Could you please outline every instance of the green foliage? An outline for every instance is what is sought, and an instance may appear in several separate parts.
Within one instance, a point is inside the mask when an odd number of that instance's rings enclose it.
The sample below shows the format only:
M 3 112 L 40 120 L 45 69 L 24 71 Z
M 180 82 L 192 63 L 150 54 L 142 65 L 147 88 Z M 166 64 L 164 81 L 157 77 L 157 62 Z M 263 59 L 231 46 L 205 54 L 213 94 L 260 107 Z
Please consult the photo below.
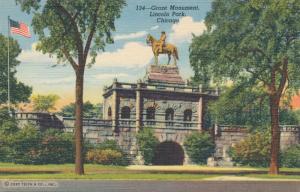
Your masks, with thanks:
M 270 156 L 271 142 L 271 137 L 269 133 L 270 132 L 257 132 L 250 135 L 242 141 L 238 143 L 235 145 L 230 149 L 229 154 L 232 158 L 233 161 L 237 163 L 242 165 L 246 165 L 258 167 L 265 167 L 269 165 Z
M 12 158 L 11 153 L 12 155 L 12 150 L 9 146 L 10 136 L 16 132 L 18 131 L 18 127 L 17 122 L 14 118 L 9 115 L 7 109 L 5 108 L 1 108 L 0 111 L 0 161 L 5 162 L 10 162 Z
M 58 61 L 64 63 L 68 61 L 72 66 L 77 65 L 85 66 L 88 54 L 91 56 L 91 63 L 95 63 L 95 58 L 99 51 L 104 50 L 105 44 L 113 42 L 111 35 L 111 31 L 115 31 L 115 19 L 120 17 L 121 10 L 125 5 L 125 0 L 112 0 L 108 1 L 96 0 L 89 0 L 85 1 L 79 0 L 48 0 L 44 2 L 36 1 L 30 1 L 16 0 L 17 3 L 21 5 L 22 10 L 33 14 L 32 24 L 34 31 L 39 37 L 39 42 L 36 48 L 44 53 L 48 53 L 57 57 Z M 77 57 L 78 61 L 74 61 Z
M 187 136 L 184 142 L 184 146 L 186 150 L 188 155 L 193 162 L 199 164 L 206 164 L 207 162 L 207 158 L 211 156 L 212 156 L 215 151 L 215 145 L 213 141 L 213 140 L 209 134 L 204 132 L 203 133 L 197 132 L 195 132 Z
M 11 149 L 12 148 L 13 152 L 12 156 L 13 158 L 13 162 L 23 164 L 39 164 L 41 163 L 40 158 L 42 150 L 41 144 L 42 136 L 40 132 L 38 131 L 36 127 L 29 125 L 28 125 L 23 128 L 13 135 L 11 135 L 10 144 Z
M 29 97 L 30 97 L 32 90 L 32 88 L 17 80 L 15 76 L 17 72 L 16 69 L 20 62 L 17 59 L 18 55 L 21 53 L 21 49 L 17 41 L 10 38 L 10 78 L 11 98 L 11 102 L 14 103 L 23 102 L 27 102 Z M 7 62 L 7 45 L 8 39 L 4 35 L 0 34 L 0 67 L 1 71 L 0 76 L 0 104 L 6 103 L 7 101 L 7 80 L 8 72 L 7 74 L 8 69 Z
M 213 0 L 212 7 L 204 20 L 208 30 L 201 35 L 193 38 L 190 48 L 190 59 L 191 65 L 195 73 L 195 79 L 206 78 L 198 71 L 205 71 L 205 76 L 209 76 L 212 81 L 225 85 L 229 82 L 245 88 L 257 89 L 269 97 L 270 114 L 272 134 L 272 160 L 270 166 L 270 174 L 278 174 L 279 168 L 278 160 L 279 158 L 280 146 L 278 137 L 280 137 L 278 111 L 279 113 L 279 105 L 285 96 L 297 91 L 300 87 L 300 79 L 299 77 L 300 69 L 299 65 L 300 61 L 300 38 L 299 34 L 300 28 L 300 16 L 298 12 L 300 8 L 300 1 L 291 0 L 291 1 L 284 0 L 238 1 L 230 0 L 226 1 L 222 0 Z
M 58 130 L 52 129 L 48 129 L 47 131 L 42 134 L 41 146 L 42 150 L 40 156 L 40 164 L 54 164 L 73 163 L 74 161 L 74 144 L 73 134 L 68 133 L 64 133 Z
M 212 4 L 212 8 L 205 18 L 205 22 L 209 30 L 201 35 L 193 38 L 190 48 L 190 58 L 191 64 L 195 72 L 195 76 L 199 79 L 202 75 L 201 73 L 211 76 L 213 81 L 223 81 L 232 80 L 236 83 L 245 83 L 245 85 L 254 86 L 252 85 L 268 86 L 271 81 L 272 70 L 276 72 L 276 85 L 279 85 L 280 77 L 284 58 L 288 58 L 289 67 L 288 65 L 289 86 L 295 88 L 299 85 L 299 78 L 297 78 L 300 68 L 298 67 L 299 59 L 300 38 L 298 34 L 300 27 L 300 17 L 297 13 L 300 7 L 300 1 L 288 1 L 284 0 L 272 1 L 268 0 L 256 1 L 230 1 L 214 0 Z
M 39 112 L 48 112 L 52 110 L 55 110 L 55 105 L 57 101 L 58 101 L 60 97 L 58 95 L 52 94 L 48 94 L 50 95 L 34 95 L 31 97 L 31 101 L 33 106 L 33 110 Z
M 217 120 L 217 124 L 236 125 L 243 125 L 248 127 L 252 129 L 267 129 L 270 119 L 269 108 L 268 104 L 269 98 L 262 94 L 260 90 L 253 88 L 244 88 L 237 86 L 236 88 L 235 86 L 225 89 L 224 93 L 220 96 L 218 100 L 209 104 L 209 110 L 213 120 Z
M 287 125 L 299 125 L 300 121 L 299 111 L 295 111 L 288 109 L 281 109 L 280 112 L 279 120 L 280 124 Z
M 86 118 L 101 118 L 102 116 L 102 105 L 100 104 L 94 105 L 88 101 L 83 104 L 83 117 Z M 64 106 L 59 113 L 59 115 L 66 117 L 75 117 L 75 105 L 76 104 L 72 103 L 71 104 Z
M 109 149 L 92 149 L 87 152 L 86 159 L 89 163 L 94 163 L 106 165 L 122 165 L 123 157 L 121 152 L 115 150 Z
M 6 135 L 1 137 L 1 141 L 2 141 L 0 149 L 1 157 L 1 161 L 7 162 L 11 162 L 23 164 L 56 164 L 69 163 L 73 162 L 74 156 L 73 136 L 68 133 L 62 133 L 61 131 L 50 129 L 44 132 L 40 132 L 37 128 L 29 124 L 21 129 L 13 128 L 14 131 L 7 132 L 8 128 L 3 130 L 6 131 Z M 0 131 L 3 132 L 2 128 Z
M 10 116 L 8 113 L 7 108 L 0 108 L 0 138 L 2 137 L 6 137 L 6 135 L 12 134 L 16 132 L 18 130 L 18 126 L 17 122 L 15 118 Z
M 298 169 L 300 166 L 300 146 L 299 144 L 290 147 L 283 152 L 281 156 L 281 163 L 283 167 L 288 167 L 293 168 L 297 167 Z
M 115 140 L 106 140 L 101 143 L 95 145 L 89 144 L 87 145 L 86 150 L 86 160 L 87 162 L 100 164 L 107 165 L 120 165 L 124 166 L 129 164 L 128 158 L 126 152 L 125 154 Z
M 249 127 L 252 130 L 266 130 L 270 125 L 270 114 L 269 99 L 262 91 L 257 88 L 248 88 L 237 86 L 234 86 L 224 89 L 225 90 L 218 100 L 210 103 L 208 109 L 209 113 L 207 118 L 213 119 L 214 123 L 229 125 L 240 125 Z M 291 110 L 287 108 L 281 108 L 280 111 L 279 121 L 282 125 L 286 124 L 291 125 L 295 125 L 299 124 L 300 120 L 299 112 Z
M 141 130 L 140 130 L 138 134 L 136 135 L 137 143 L 140 152 L 144 159 L 144 163 L 147 165 L 151 164 L 153 160 L 155 153 L 155 149 L 158 144 L 159 144 L 159 140 L 155 137 L 154 132 L 151 128 L 145 128 Z
M 214 0 L 212 4 L 212 8 L 205 19 L 208 30 L 201 35 L 194 37 L 190 46 L 190 59 L 191 65 L 195 73 L 194 80 L 204 84 L 210 80 L 219 84 L 227 85 L 229 81 L 236 87 L 244 88 L 237 90 L 245 92 L 227 99 L 233 99 L 238 96 L 237 101 L 232 102 L 242 110 L 243 98 L 247 101 L 251 100 L 250 96 L 244 95 L 250 91 L 257 90 L 252 95 L 258 98 L 253 98 L 255 106 L 260 99 L 261 95 L 266 95 L 277 101 L 282 97 L 284 88 L 287 88 L 287 93 L 297 90 L 300 86 L 300 81 L 298 77 L 300 70 L 298 64 L 300 61 L 300 38 L 299 34 L 300 28 L 300 17 L 297 11 L 300 7 L 300 1 L 288 1 L 284 0 L 272 1 L 268 0 L 258 1 L 230 1 Z M 279 104 L 273 101 L 272 105 Z M 271 102 L 266 101 L 269 106 Z M 248 121 L 247 118 L 241 121 Z M 288 87 L 286 82 L 288 78 Z M 210 77 L 208 81 L 206 77 Z

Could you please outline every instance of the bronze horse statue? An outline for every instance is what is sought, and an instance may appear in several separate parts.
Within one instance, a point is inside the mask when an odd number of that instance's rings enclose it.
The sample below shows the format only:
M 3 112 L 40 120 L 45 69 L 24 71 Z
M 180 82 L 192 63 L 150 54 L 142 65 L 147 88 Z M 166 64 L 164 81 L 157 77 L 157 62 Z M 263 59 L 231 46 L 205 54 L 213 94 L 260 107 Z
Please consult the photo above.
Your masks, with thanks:
M 159 41 L 155 39 L 152 35 L 148 34 L 146 40 L 147 44 L 152 46 L 152 50 L 155 57 L 155 63 L 157 66 L 158 62 L 158 58 L 159 54 L 167 54 L 168 56 L 168 66 L 169 64 L 171 59 L 171 55 L 173 56 L 174 64 L 175 65 L 176 65 L 176 61 L 179 60 L 178 53 L 176 46 L 173 45 L 168 43 L 164 46 L 162 52 L 159 47 L 160 43 Z

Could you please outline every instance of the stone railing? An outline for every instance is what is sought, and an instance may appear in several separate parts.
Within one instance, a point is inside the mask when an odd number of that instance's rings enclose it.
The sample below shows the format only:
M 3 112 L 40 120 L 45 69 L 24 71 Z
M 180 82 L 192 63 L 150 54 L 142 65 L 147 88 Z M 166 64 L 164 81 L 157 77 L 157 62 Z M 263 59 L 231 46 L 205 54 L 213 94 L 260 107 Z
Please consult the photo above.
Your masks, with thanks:
M 300 131 L 300 125 L 280 125 L 281 132 L 296 132 Z
M 225 132 L 244 132 L 248 130 L 247 126 L 233 125 L 217 125 L 217 127 L 218 131 Z M 296 132 L 300 131 L 300 125 L 280 125 L 280 128 L 281 132 Z
M 87 126 L 100 127 L 111 127 L 112 125 L 112 121 L 110 120 L 95 119 L 91 119 L 85 118 L 83 120 L 83 126 Z M 62 120 L 63 121 L 65 126 L 68 127 L 74 127 L 75 119 L 76 118 L 63 117 Z
M 143 126 L 143 127 L 147 127 L 157 129 L 164 129 L 181 130 L 199 130 L 199 123 L 195 122 L 187 121 L 165 121 L 149 120 L 145 120 L 142 122 Z
M 216 127 L 218 131 L 225 132 L 247 132 L 248 130 L 246 126 L 232 125 L 217 125 L 217 127 Z
M 195 93 L 199 93 L 217 96 L 219 95 L 221 91 L 219 88 L 213 89 L 204 89 L 200 86 L 198 87 L 194 86 L 182 85 L 164 84 L 160 84 L 150 83 L 152 84 L 141 83 L 140 85 L 140 89 L 151 90 L 162 90 L 171 91 L 184 92 Z M 138 84 L 131 83 L 115 82 L 114 84 L 107 87 L 104 87 L 104 91 L 106 91 L 110 90 L 114 88 L 121 89 L 136 89 Z
M 27 124 L 28 123 L 30 123 L 40 128 L 41 129 L 53 128 L 56 129 L 62 129 L 64 126 L 62 122 L 55 114 L 39 112 L 16 112 L 18 113 L 14 113 L 15 118 L 19 121 L 19 124 L 21 127 Z

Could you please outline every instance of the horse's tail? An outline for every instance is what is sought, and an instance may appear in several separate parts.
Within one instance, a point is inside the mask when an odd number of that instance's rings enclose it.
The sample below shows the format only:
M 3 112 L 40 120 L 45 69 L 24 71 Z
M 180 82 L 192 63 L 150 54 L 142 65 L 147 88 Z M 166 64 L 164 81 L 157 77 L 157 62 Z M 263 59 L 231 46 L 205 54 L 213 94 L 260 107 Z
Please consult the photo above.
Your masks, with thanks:
M 176 59 L 179 60 L 178 52 L 176 46 L 174 51 Z

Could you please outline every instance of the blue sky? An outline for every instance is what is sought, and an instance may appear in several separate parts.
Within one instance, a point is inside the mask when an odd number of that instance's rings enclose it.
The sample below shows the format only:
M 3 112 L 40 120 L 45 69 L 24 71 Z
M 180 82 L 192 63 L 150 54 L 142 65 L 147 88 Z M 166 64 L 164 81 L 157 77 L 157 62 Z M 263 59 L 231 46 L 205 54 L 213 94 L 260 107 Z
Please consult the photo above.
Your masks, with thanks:
M 192 33 L 199 35 L 205 30 L 203 20 L 207 12 L 210 8 L 211 0 L 170 0 L 166 1 L 156 0 L 127 0 L 127 5 L 122 11 L 121 18 L 116 21 L 116 32 L 112 33 L 115 39 L 115 43 L 107 46 L 104 53 L 99 53 L 96 63 L 92 68 L 86 70 L 85 79 L 85 93 L 84 98 L 95 103 L 101 102 L 102 98 L 102 89 L 104 85 L 109 85 L 116 76 L 119 81 L 130 82 L 135 82 L 145 75 L 146 67 L 154 60 L 150 49 L 145 42 L 145 37 L 149 33 L 159 38 L 161 31 L 166 31 L 168 36 L 167 41 L 177 46 L 179 50 L 179 55 L 180 59 L 178 63 L 179 68 L 182 75 L 185 79 L 191 77 L 193 73 L 190 67 L 188 56 L 188 49 Z M 56 63 L 55 59 L 47 56 L 35 51 L 34 47 L 39 38 L 32 33 L 32 38 L 27 39 L 13 34 L 13 38 L 17 39 L 23 51 L 18 58 L 21 62 L 17 69 L 17 79 L 33 87 L 33 94 L 58 94 L 61 98 L 60 105 L 74 101 L 74 72 L 69 65 L 64 66 L 60 65 L 56 67 L 51 67 Z M 145 5 L 146 7 L 157 6 L 168 6 L 171 4 L 185 6 L 194 6 L 198 5 L 199 10 L 195 11 L 186 11 L 184 17 L 173 17 L 179 19 L 179 23 L 157 23 L 155 18 L 149 16 L 149 10 L 143 11 L 136 11 L 136 5 Z M 32 16 L 25 13 L 21 12 L 20 7 L 15 4 L 14 0 L 0 0 L 1 5 L 0 12 L 0 33 L 7 35 L 7 19 L 8 15 L 13 19 L 30 25 Z M 160 61 L 165 62 L 167 58 L 161 57 Z

